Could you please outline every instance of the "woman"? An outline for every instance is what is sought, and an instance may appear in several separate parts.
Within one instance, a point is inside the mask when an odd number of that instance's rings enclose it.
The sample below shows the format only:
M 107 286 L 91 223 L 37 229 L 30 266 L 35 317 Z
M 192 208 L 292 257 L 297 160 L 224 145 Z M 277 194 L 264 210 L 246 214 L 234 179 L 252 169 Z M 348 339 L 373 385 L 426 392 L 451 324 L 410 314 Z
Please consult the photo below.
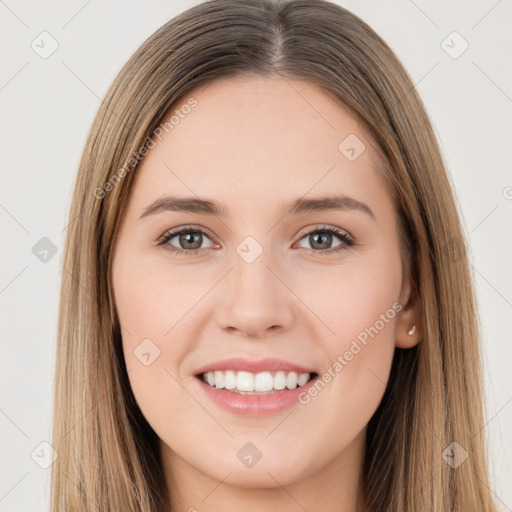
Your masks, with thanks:
M 386 44 L 364 22 L 341 7 L 319 0 L 282 2 L 213 0 L 193 7 L 164 25 L 141 46 L 120 72 L 100 108 L 85 147 L 71 207 L 62 287 L 57 365 L 53 446 L 60 455 L 53 466 L 52 510 L 243 510 L 432 511 L 493 511 L 483 437 L 482 391 L 476 311 L 463 234 L 442 158 L 425 109 L 407 73 Z

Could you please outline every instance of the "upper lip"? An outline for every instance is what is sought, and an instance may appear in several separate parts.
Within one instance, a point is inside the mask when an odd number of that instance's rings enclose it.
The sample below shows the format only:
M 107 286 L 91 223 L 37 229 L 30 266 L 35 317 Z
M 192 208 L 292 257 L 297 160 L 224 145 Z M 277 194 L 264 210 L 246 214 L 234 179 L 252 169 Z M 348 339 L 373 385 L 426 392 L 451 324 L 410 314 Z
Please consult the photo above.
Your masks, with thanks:
M 257 373 L 267 371 L 294 371 L 298 373 L 315 373 L 313 370 L 292 362 L 280 359 L 273 358 L 269 358 L 254 360 L 238 357 L 236 358 L 224 359 L 206 365 L 198 369 L 196 373 L 198 375 L 209 372 L 228 370 L 245 371 L 253 373 Z

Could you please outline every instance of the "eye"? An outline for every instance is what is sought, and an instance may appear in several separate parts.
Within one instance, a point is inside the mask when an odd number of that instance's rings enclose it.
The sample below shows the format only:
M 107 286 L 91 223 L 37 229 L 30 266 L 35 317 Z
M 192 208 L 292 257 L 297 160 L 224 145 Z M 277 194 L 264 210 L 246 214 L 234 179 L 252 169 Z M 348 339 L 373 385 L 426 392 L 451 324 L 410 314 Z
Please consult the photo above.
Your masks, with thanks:
M 311 245 L 311 249 L 320 254 L 321 255 L 325 255 L 345 250 L 349 247 L 355 245 L 355 243 L 348 233 L 338 228 L 327 226 L 318 226 L 312 231 L 310 231 L 304 235 L 301 239 L 302 240 L 306 239 Z M 340 243 L 332 247 L 333 237 L 339 239 Z
M 164 234 L 158 241 L 158 246 L 163 246 L 167 249 L 178 254 L 183 254 L 192 255 L 197 253 L 201 248 L 204 238 L 210 239 L 204 230 L 188 226 L 186 227 L 170 231 Z M 177 240 L 178 248 L 170 243 L 175 237 Z
M 350 236 L 350 235 L 341 229 L 329 226 L 318 226 L 313 230 L 308 232 L 302 236 L 299 242 L 305 239 L 311 244 L 311 250 L 321 255 L 325 255 L 345 250 L 349 247 L 355 245 L 355 241 Z M 157 246 L 163 246 L 167 249 L 177 254 L 195 255 L 203 248 L 202 245 L 205 239 L 211 240 L 207 233 L 203 230 L 192 226 L 187 226 L 166 232 L 157 242 Z M 332 247 L 333 237 L 338 239 L 340 242 Z M 177 246 L 170 243 L 175 238 Z M 206 247 L 213 247 L 213 243 Z

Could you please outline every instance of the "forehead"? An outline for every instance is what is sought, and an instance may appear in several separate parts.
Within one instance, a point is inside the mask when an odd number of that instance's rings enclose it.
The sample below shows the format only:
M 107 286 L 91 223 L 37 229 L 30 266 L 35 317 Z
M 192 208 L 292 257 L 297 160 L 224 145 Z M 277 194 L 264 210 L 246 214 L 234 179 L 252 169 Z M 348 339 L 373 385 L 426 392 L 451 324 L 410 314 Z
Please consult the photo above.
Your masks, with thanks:
M 146 200 L 166 192 L 175 194 L 215 197 L 221 201 L 246 203 L 249 198 L 257 209 L 271 203 L 287 201 L 308 194 L 336 192 L 366 195 L 383 187 L 376 170 L 381 164 L 365 130 L 348 109 L 316 85 L 307 82 L 275 77 L 244 76 L 219 79 L 194 89 L 175 103 L 162 121 L 162 125 L 168 127 L 159 138 L 152 137 L 156 144 L 144 158 L 136 172 L 133 194 L 135 199 Z

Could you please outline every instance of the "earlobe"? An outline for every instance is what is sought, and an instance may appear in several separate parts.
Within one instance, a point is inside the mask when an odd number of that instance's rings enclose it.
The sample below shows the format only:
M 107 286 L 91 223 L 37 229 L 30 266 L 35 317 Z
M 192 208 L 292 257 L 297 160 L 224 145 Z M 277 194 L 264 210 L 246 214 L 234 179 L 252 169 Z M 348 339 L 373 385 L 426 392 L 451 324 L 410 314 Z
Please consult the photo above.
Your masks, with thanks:
M 411 348 L 421 341 L 422 325 L 421 319 L 422 315 L 422 308 L 421 299 L 417 290 L 410 278 L 407 278 L 402 289 L 402 295 L 404 302 L 400 302 L 405 305 L 398 315 L 396 330 L 396 340 L 395 345 L 399 348 Z

